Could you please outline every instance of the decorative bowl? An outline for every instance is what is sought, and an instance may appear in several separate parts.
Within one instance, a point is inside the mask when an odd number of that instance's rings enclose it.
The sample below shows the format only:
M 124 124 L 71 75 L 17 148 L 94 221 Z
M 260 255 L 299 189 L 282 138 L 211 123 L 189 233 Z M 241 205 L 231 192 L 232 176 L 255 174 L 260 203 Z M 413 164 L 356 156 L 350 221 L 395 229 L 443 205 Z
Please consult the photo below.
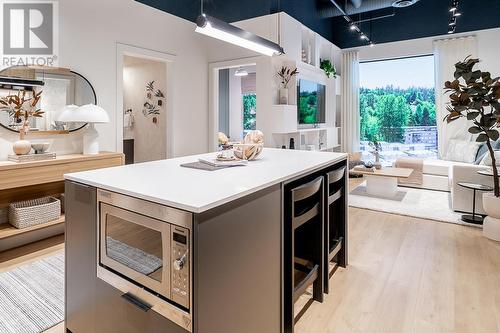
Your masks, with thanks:
M 263 149 L 263 143 L 234 143 L 233 146 L 233 152 L 235 156 L 239 159 L 242 159 L 250 161 L 256 159 Z
M 50 147 L 50 143 L 48 142 L 32 142 L 31 145 L 31 149 L 32 147 L 35 152 L 35 154 L 42 154 L 46 152 L 49 148 Z

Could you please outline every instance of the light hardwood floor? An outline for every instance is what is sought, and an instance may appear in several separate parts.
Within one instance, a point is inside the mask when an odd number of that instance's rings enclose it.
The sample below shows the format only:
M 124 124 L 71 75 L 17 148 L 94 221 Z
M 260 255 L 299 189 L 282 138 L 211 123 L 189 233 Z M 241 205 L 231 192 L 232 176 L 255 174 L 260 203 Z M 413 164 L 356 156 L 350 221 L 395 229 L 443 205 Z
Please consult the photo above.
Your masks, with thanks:
M 331 280 L 333 291 L 327 295 L 323 304 L 314 302 L 301 318 L 296 326 L 296 333 L 319 333 L 382 332 L 386 333 L 415 332 L 454 332 L 489 333 L 500 332 L 500 244 L 483 238 L 479 229 L 351 208 L 349 212 L 350 216 L 350 266 L 346 269 L 339 268 Z M 13 267 L 23 263 L 23 257 L 3 262 L 0 256 L 0 270 Z M 60 245 L 54 245 L 48 250 L 40 250 L 41 257 L 61 250 Z M 64 326 L 60 324 L 47 332 L 54 333 L 63 333 Z M 27 261 L 36 259 L 36 252 L 23 255 Z

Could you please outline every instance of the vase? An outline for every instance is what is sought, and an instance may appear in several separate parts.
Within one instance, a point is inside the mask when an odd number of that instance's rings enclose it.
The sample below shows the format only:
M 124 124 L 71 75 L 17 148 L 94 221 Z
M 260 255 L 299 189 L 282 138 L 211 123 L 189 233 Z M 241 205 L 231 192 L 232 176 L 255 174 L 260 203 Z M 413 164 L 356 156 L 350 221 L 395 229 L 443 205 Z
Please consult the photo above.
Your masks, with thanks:
M 28 126 L 25 123 L 20 130 L 20 140 L 14 142 L 13 147 L 13 152 L 17 155 L 24 155 L 28 154 L 31 150 L 32 149 L 31 144 L 28 140 L 25 140 L 25 134 L 26 136 Z
M 483 193 L 483 207 L 485 211 L 488 215 L 484 220 L 483 225 L 483 236 L 496 241 L 500 241 L 500 197 L 495 197 L 493 193 Z
M 13 150 L 16 155 L 24 155 L 28 154 L 31 150 L 31 143 L 27 140 L 19 140 L 13 143 Z
M 284 105 L 288 104 L 288 89 L 286 88 L 281 88 L 279 91 L 279 100 L 280 104 L 284 104 Z

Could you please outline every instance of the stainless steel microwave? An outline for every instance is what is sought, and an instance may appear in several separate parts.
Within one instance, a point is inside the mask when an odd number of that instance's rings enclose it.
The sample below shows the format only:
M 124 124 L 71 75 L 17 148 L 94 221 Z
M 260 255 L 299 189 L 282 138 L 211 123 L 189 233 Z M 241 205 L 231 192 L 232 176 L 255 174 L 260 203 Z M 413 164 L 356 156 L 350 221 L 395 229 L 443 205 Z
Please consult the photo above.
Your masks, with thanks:
M 97 276 L 123 292 L 123 297 L 145 310 L 152 309 L 186 329 L 192 332 L 192 317 L 191 313 L 192 291 L 191 233 L 192 219 L 191 213 L 132 197 L 99 189 L 97 198 L 99 210 L 98 227 L 98 258 Z

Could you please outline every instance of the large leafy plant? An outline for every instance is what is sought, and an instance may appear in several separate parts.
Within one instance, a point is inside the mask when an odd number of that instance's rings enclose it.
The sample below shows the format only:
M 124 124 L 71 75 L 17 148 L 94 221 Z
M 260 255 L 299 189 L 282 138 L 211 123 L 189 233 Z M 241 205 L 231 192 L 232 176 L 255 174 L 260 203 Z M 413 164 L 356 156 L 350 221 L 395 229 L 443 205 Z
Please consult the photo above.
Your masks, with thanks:
M 492 78 L 490 73 L 479 70 L 474 70 L 474 66 L 479 63 L 479 59 L 473 59 L 469 56 L 463 61 L 455 64 L 454 80 L 445 82 L 445 91 L 450 93 L 450 101 L 447 106 L 448 113 L 445 118 L 448 123 L 452 122 L 462 117 L 466 117 L 468 121 L 472 122 L 472 126 L 468 128 L 469 133 L 477 135 L 476 142 L 485 142 L 492 160 L 492 164 L 494 183 L 494 196 L 500 197 L 499 175 L 494 152 L 491 142 L 498 140 L 500 135 L 498 129 L 500 126 L 500 77 Z

